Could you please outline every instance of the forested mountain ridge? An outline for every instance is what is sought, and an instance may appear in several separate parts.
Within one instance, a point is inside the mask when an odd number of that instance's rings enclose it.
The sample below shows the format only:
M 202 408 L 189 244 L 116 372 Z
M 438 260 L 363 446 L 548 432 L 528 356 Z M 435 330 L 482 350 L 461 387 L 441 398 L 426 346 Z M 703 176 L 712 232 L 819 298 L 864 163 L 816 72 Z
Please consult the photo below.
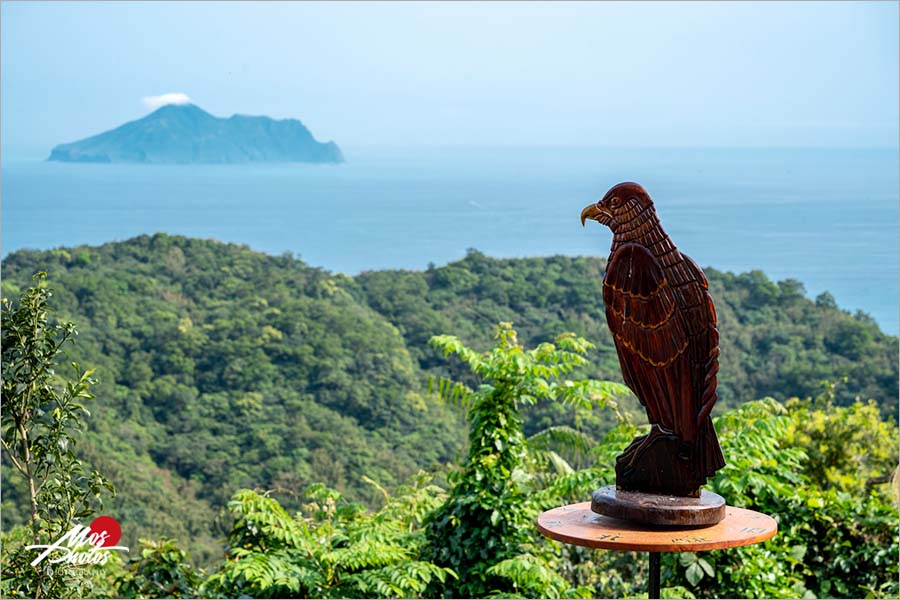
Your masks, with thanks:
M 378 491 L 360 480 L 365 475 L 390 488 L 419 468 L 436 469 L 459 453 L 465 436 L 459 413 L 426 393 L 428 374 L 454 371 L 426 342 L 434 334 L 453 333 L 481 350 L 490 346 L 487 334 L 498 321 L 512 321 L 528 344 L 572 330 L 597 344 L 586 376 L 620 381 L 616 357 L 605 325 L 600 290 L 605 261 L 595 258 L 492 259 L 473 251 L 460 261 L 424 271 L 374 271 L 351 277 L 313 268 L 290 256 L 271 257 L 237 245 L 158 234 L 100 246 L 12 253 L 3 262 L 3 296 L 12 297 L 29 284 L 34 271 L 48 271 L 58 318 L 76 321 L 81 332 L 73 357 L 85 367 L 97 367 L 95 413 L 81 447 L 84 456 L 115 483 L 120 493 L 109 511 L 140 537 L 172 535 L 213 552 L 216 517 L 229 496 L 240 487 L 276 488 L 288 496 L 319 480 L 361 499 L 376 502 Z M 841 312 L 827 295 L 810 302 L 797 282 L 772 283 L 759 272 L 737 275 L 706 269 L 719 313 L 723 355 L 720 376 L 721 408 L 771 394 L 777 398 L 816 395 L 821 380 L 849 379 L 841 391 L 844 402 L 857 395 L 876 398 L 885 413 L 895 410 L 897 398 L 897 342 L 868 319 Z M 531 414 L 530 428 L 566 421 L 570 415 L 548 409 Z M 15 490 L 4 499 L 4 520 L 21 520 L 9 501 Z M 589 431 L 604 424 L 588 420 L 579 424 Z
M 871 318 L 861 312 L 853 316 L 837 308 L 833 297 L 826 292 L 813 301 L 806 298 L 802 284 L 794 279 L 773 283 L 760 270 L 738 275 L 705 268 L 718 315 L 721 349 L 717 413 L 753 398 L 768 396 L 779 398 L 815 396 L 821 389 L 821 381 L 848 377 L 848 383 L 838 394 L 844 405 L 857 396 L 877 399 L 886 415 L 896 413 L 898 384 L 897 338 L 883 334 Z M 555 256 L 546 258 L 494 259 L 472 250 L 463 260 L 425 271 L 376 271 L 361 274 L 355 279 L 364 290 L 360 297 L 401 329 L 412 354 L 426 370 L 445 363 L 425 342 L 436 332 L 451 331 L 482 349 L 489 347 L 490 325 L 502 321 L 512 321 L 528 344 L 552 338 L 563 331 L 574 331 L 598 345 L 592 357 L 591 377 L 621 381 L 617 356 L 608 330 L 602 300 L 603 259 Z

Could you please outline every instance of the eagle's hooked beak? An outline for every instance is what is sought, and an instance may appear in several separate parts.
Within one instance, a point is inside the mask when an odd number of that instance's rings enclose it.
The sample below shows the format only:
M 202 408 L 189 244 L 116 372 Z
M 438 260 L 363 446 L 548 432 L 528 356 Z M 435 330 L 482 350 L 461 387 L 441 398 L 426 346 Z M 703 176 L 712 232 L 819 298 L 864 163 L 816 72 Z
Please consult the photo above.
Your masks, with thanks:
M 609 212 L 600 206 L 600 203 L 595 203 L 590 205 L 589 205 L 583 209 L 580 216 L 582 225 L 584 226 L 587 219 L 595 220 L 603 224 L 608 224 L 613 216 Z

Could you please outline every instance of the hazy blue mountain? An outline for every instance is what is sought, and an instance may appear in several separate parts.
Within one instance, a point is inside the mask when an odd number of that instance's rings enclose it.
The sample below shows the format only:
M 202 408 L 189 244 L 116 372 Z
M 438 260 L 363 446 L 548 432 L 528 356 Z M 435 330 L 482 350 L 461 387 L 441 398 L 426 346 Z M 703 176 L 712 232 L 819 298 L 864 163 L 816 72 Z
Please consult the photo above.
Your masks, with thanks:
M 277 120 L 263 116 L 234 115 L 229 118 L 218 118 L 192 104 L 164 106 L 143 118 L 126 123 L 117 128 L 79 141 L 59 145 L 53 148 L 48 160 L 69 162 L 136 163 L 155 163 L 160 164 L 278 162 L 340 163 L 344 161 L 341 151 L 334 142 L 319 143 L 304 125 L 297 119 Z

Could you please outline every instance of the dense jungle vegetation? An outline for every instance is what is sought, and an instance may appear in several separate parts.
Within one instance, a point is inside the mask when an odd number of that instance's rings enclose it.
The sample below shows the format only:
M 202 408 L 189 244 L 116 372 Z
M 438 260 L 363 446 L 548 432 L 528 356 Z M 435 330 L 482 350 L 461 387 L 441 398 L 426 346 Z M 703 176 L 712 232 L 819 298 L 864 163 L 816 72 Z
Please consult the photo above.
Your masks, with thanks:
M 272 596 L 619 595 L 639 593 L 643 564 L 626 554 L 582 552 L 535 538 L 533 516 L 545 507 L 586 498 L 591 489 L 610 481 L 613 459 L 644 420 L 620 386 L 600 382 L 621 380 L 600 300 L 602 259 L 561 257 L 497 260 L 472 251 L 461 261 L 421 272 L 381 271 L 350 277 L 310 267 L 290 256 L 271 257 L 234 245 L 159 234 L 106 245 L 11 254 L 3 263 L 3 297 L 16 300 L 37 271 L 48 271 L 53 321 L 78 323 L 77 344 L 63 347 L 81 366 L 92 367 L 90 417 L 77 439 L 78 457 L 116 486 L 103 510 L 123 523 L 123 539 L 145 544 L 89 582 L 97 595 Z M 772 282 L 759 272 L 737 275 L 706 269 L 721 320 L 722 354 L 717 426 L 729 464 L 710 485 L 730 502 L 782 517 L 782 533 L 760 547 L 674 557 L 663 566 L 670 593 L 729 597 L 896 595 L 897 513 L 886 481 L 896 466 L 897 429 L 891 422 L 897 407 L 898 345 L 863 314 L 847 315 L 827 293 L 810 302 L 798 281 Z M 517 370 L 511 386 L 480 387 L 519 364 L 524 355 L 553 366 L 554 378 L 572 377 L 582 396 L 532 389 L 528 371 Z M 27 490 L 4 456 L 3 532 L 29 519 Z M 480 554 L 439 552 L 449 541 L 489 539 L 498 543 Z M 488 348 L 496 364 L 485 370 L 469 359 Z M 482 445 L 484 435 L 504 437 L 499 456 Z M 483 416 L 504 412 L 487 433 Z M 19 539 L 7 532 L 5 561 Z M 470 532 L 445 525 L 469 522 Z

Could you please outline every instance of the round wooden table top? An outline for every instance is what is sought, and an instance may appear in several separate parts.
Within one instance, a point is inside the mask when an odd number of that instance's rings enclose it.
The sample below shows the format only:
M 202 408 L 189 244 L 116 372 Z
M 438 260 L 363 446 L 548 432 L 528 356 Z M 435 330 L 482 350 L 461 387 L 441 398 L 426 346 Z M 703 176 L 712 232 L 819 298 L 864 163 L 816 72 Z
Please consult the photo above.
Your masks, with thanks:
M 544 512 L 538 518 L 538 527 L 542 534 L 552 539 L 574 545 L 605 549 L 662 552 L 683 552 L 722 549 L 759 543 L 773 537 L 777 531 L 777 523 L 772 517 L 751 510 L 726 506 L 726 516 L 722 521 L 712 526 L 687 528 L 645 525 L 611 518 L 591 512 L 591 501 L 556 508 Z

